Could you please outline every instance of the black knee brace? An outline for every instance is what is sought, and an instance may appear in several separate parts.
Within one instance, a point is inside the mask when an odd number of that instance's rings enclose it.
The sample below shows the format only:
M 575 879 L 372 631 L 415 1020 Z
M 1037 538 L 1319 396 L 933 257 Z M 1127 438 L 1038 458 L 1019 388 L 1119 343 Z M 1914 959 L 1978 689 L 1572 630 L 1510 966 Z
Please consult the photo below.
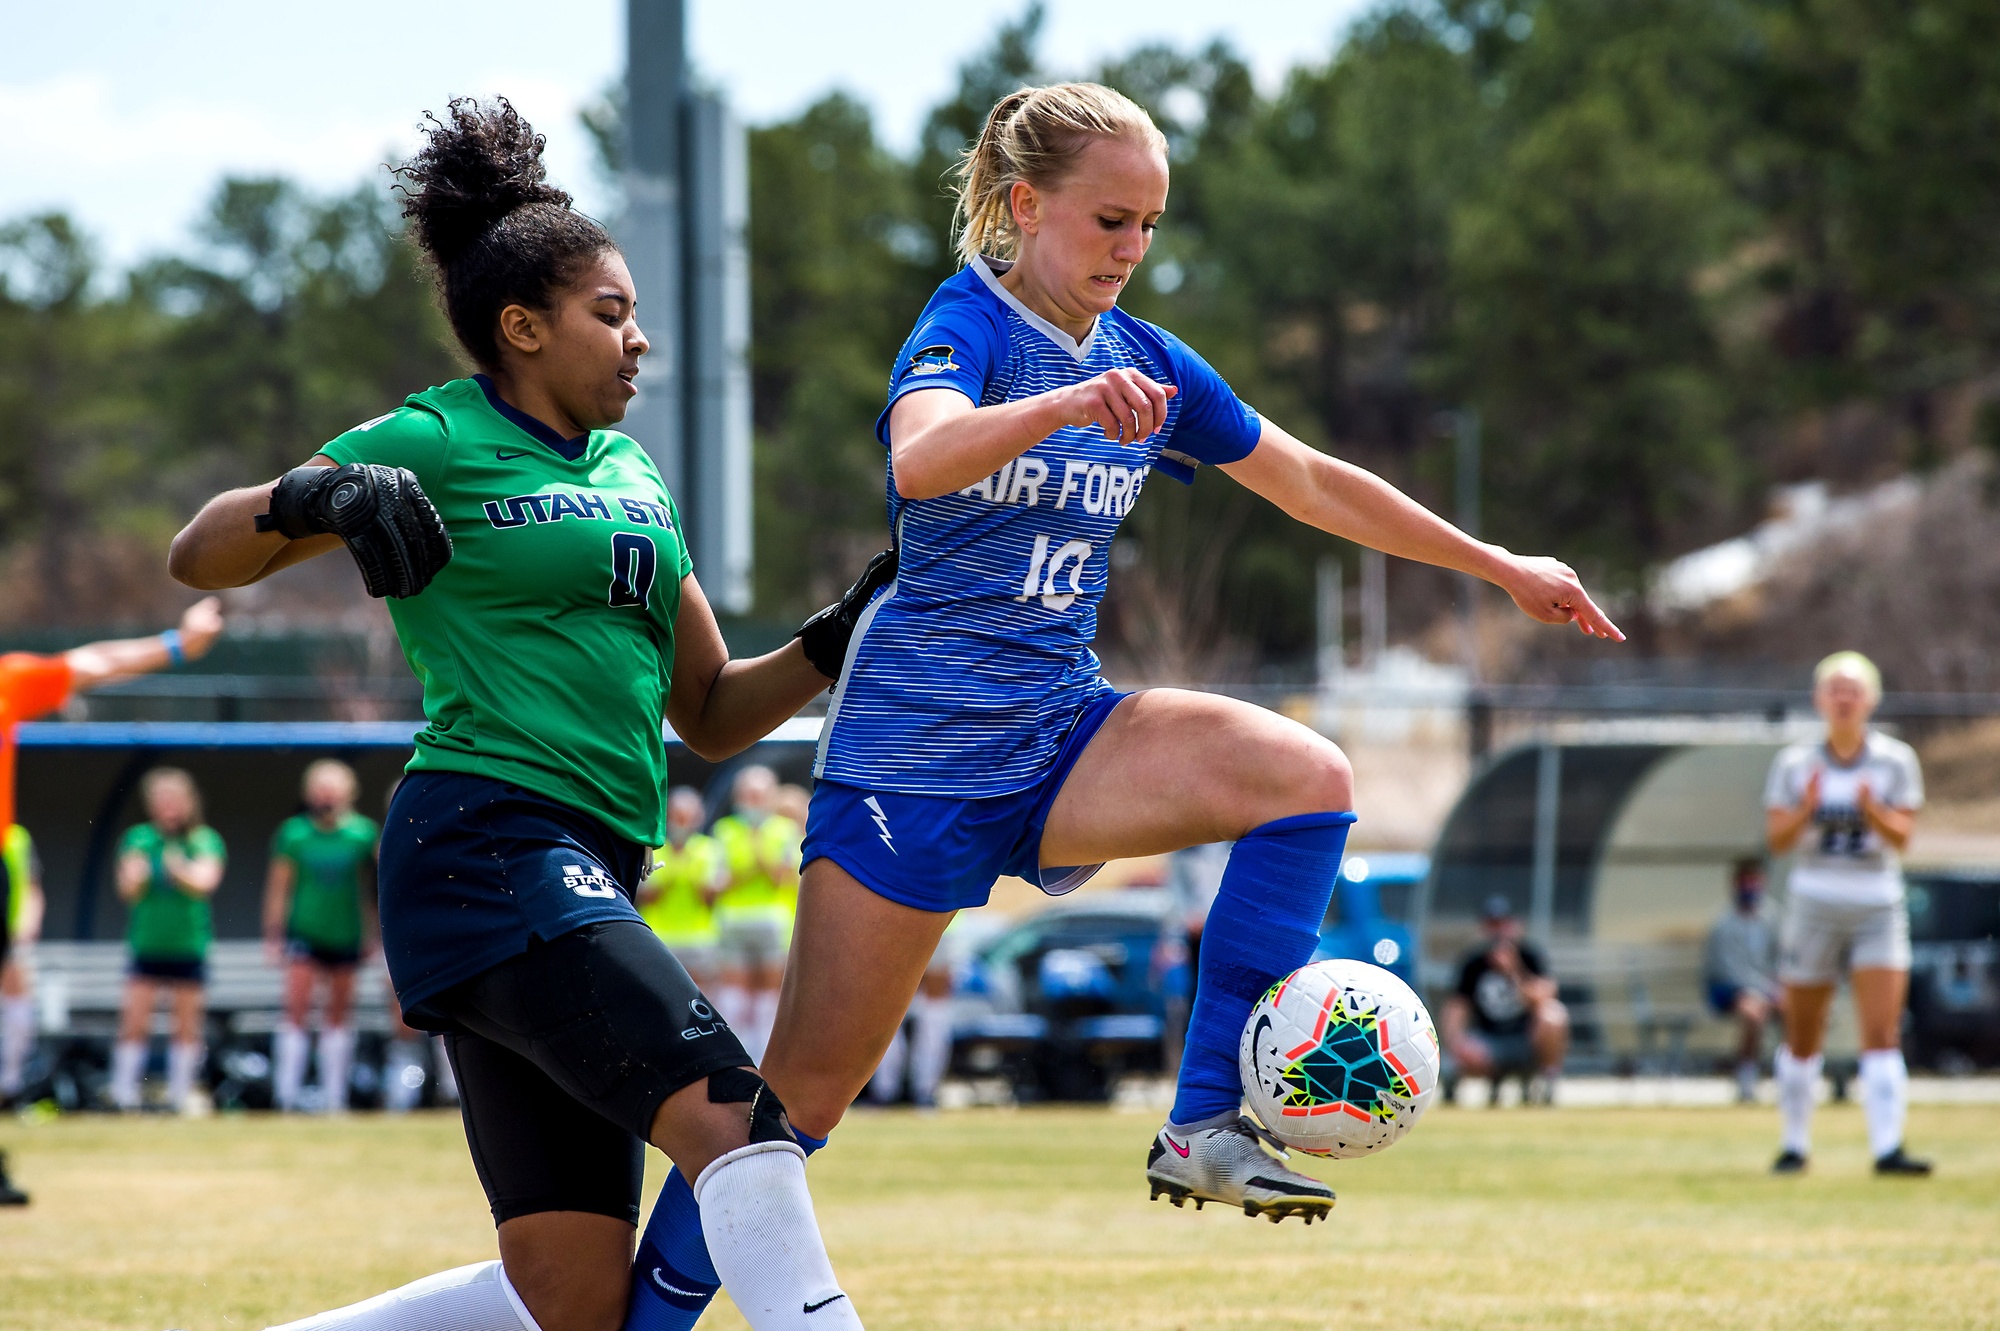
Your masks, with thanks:
M 734 1067 L 711 1073 L 708 1078 L 708 1096 L 711 1103 L 728 1104 L 748 1102 L 749 1140 L 752 1144 L 777 1141 L 797 1145 L 797 1140 L 789 1126 L 784 1106 L 762 1077 L 751 1067 Z

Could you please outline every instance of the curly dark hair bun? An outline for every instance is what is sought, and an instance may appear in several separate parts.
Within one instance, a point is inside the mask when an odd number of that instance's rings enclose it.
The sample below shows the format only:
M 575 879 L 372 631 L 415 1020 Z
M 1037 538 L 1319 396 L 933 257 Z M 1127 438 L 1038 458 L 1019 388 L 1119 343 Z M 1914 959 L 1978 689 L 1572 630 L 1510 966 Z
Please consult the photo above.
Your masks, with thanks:
M 471 98 L 452 99 L 445 120 L 427 112 L 426 145 L 396 172 L 412 237 L 437 269 L 448 318 L 462 345 L 482 368 L 493 368 L 498 361 L 497 316 L 510 303 L 543 310 L 583 263 L 616 246 L 602 225 L 572 209 L 572 195 L 548 183 L 542 157 L 546 142 L 503 96 L 486 106 Z
M 448 123 L 427 112 L 426 145 L 396 173 L 406 181 L 404 215 L 418 244 L 441 263 L 450 263 L 484 236 L 493 225 L 522 205 L 541 202 L 568 209 L 571 195 L 548 184 L 542 158 L 546 142 L 503 96 L 488 108 L 469 98 L 455 98 L 448 104 Z

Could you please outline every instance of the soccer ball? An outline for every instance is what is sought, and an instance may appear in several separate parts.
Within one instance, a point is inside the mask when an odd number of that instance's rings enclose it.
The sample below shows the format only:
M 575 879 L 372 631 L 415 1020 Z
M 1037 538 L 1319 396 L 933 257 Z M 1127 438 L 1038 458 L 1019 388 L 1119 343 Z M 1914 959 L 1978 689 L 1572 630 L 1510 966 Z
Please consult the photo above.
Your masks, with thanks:
M 1246 1099 L 1257 1117 L 1284 1145 L 1315 1156 L 1352 1157 L 1379 1152 L 1396 1142 L 1415 1125 L 1437 1092 L 1440 1055 L 1434 1024 L 1422 1001 L 1406 983 L 1377 965 L 1335 958 L 1303 966 L 1275 984 L 1254 1006 L 1239 1043 L 1239 1063 Z

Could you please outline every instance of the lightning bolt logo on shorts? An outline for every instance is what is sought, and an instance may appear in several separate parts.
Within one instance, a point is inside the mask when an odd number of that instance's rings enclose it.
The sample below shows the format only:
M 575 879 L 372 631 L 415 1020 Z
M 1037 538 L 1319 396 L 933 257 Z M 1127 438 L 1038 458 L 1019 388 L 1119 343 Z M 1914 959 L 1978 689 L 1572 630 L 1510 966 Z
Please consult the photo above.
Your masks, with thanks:
M 894 846 L 886 815 L 876 797 L 871 795 L 864 799 L 864 804 L 872 810 L 872 821 L 877 825 L 880 835 L 880 839 L 894 854 L 899 854 Z

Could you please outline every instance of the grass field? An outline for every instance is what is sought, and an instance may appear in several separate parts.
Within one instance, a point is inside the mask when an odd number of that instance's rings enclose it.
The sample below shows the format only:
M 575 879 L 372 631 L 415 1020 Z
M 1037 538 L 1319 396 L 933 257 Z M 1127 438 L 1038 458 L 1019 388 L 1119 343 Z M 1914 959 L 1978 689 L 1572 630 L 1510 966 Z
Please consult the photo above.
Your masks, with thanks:
M 820 1214 L 844 1282 L 873 1331 L 907 1328 L 1879 1328 L 1990 1328 L 2000 1323 L 2000 1107 L 1916 1108 L 1910 1140 L 1942 1163 L 1933 1181 L 1877 1180 L 1866 1171 L 1859 1112 L 1839 1107 L 1821 1114 L 1816 1171 L 1796 1180 L 1767 1176 L 1776 1116 L 1764 1110 L 1434 1112 L 1413 1137 L 1382 1158 L 1324 1168 L 1343 1195 L 1332 1227 L 1274 1226 L 1213 1208 L 1200 1214 L 1147 1203 L 1138 1167 L 1154 1120 L 1137 1114 L 1075 1109 L 855 1115 L 812 1167 Z M 363 1297 L 433 1270 L 492 1256 L 492 1237 L 455 1117 L 428 1114 L 404 1119 L 127 1121 L 93 1118 L 0 1126 L 18 1180 L 37 1195 L 29 1210 L 0 1214 L 0 1326 L 12 1331 L 256 1327 Z M 703 1326 L 743 1326 L 721 1303 Z

